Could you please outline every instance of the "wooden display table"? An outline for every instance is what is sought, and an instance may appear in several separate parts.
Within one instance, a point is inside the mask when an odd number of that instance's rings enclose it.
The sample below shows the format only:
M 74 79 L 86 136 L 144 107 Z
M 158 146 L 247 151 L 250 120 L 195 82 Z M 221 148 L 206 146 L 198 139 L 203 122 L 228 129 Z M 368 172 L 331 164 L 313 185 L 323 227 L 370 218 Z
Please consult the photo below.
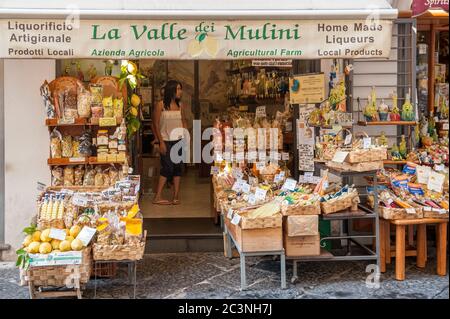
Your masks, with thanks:
M 416 261 L 417 267 L 424 268 L 426 264 L 427 256 L 426 249 L 427 245 L 426 226 L 429 224 L 435 224 L 437 227 L 436 235 L 437 267 L 437 274 L 441 276 L 446 276 L 446 261 L 447 239 L 447 231 L 448 219 L 422 218 L 424 219 L 412 219 L 392 220 L 380 219 L 381 223 L 380 231 L 381 243 L 380 255 L 381 259 L 380 272 L 386 272 L 386 263 L 390 263 L 390 259 L 393 255 L 390 246 L 390 225 L 396 226 L 396 245 L 395 243 L 396 273 L 395 275 L 397 280 L 405 280 L 405 256 L 416 256 Z M 416 249 L 410 250 L 406 250 L 406 242 L 405 238 L 406 230 L 406 226 L 417 225 L 417 242 Z

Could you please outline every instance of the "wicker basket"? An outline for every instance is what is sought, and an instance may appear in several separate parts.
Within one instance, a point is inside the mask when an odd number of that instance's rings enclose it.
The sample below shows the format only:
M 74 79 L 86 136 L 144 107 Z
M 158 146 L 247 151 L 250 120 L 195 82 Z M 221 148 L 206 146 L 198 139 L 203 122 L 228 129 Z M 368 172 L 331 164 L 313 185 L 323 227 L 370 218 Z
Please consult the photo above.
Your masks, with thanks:
M 273 183 L 274 179 L 276 174 L 259 174 L 259 178 L 263 181 L 267 183 Z
M 317 203 L 313 205 L 308 205 L 306 206 L 298 204 L 288 205 L 284 203 L 281 206 L 281 211 L 283 215 L 283 216 L 296 215 L 319 215 L 321 212 L 320 207 L 320 203 L 318 200 Z
M 97 261 L 98 260 L 105 260 L 103 261 L 112 260 L 142 260 L 145 250 L 146 237 L 147 233 L 144 230 L 144 235 L 142 240 L 140 243 L 132 245 L 131 244 L 119 245 L 105 245 L 93 244 L 93 259 Z
M 241 220 L 240 225 L 241 229 L 254 229 L 271 228 L 275 228 L 282 227 L 282 215 L 280 214 L 274 216 L 261 218 L 246 218 L 244 212 L 241 216 Z
M 350 208 L 352 211 L 356 211 L 358 208 L 358 204 L 360 201 L 357 191 L 355 191 L 341 198 L 327 202 L 321 202 L 320 204 L 322 213 L 325 214 L 329 214 L 339 212 Z
M 393 208 L 380 206 L 380 217 L 390 220 L 403 219 L 419 219 L 424 217 L 423 209 L 419 207 L 414 208 L 415 213 L 408 212 L 406 209 L 402 208 Z
M 446 211 L 446 213 L 442 213 L 435 211 L 430 211 L 423 209 L 423 217 L 426 218 L 431 218 L 444 219 L 448 219 L 449 217 L 449 211 Z
M 358 149 L 350 151 L 350 152 L 345 160 L 349 163 L 356 163 L 371 162 L 382 161 L 387 159 L 387 149 L 385 148 L 377 148 L 375 149 Z
M 63 219 L 44 220 L 40 219 L 38 221 L 38 229 L 41 230 L 51 228 L 64 229 L 65 227 L 65 223 Z
M 88 282 L 91 275 L 92 267 L 92 261 L 91 248 L 88 247 L 83 250 L 82 261 L 81 265 L 69 265 L 47 266 L 42 266 L 34 267 L 32 266 L 27 270 L 20 269 L 20 273 L 21 285 L 24 286 L 31 282 L 34 286 L 49 287 L 64 287 L 72 288 L 78 285 L 86 284 Z
M 352 164 L 344 162 L 345 163 L 339 163 L 330 161 L 326 163 L 328 167 L 344 171 L 364 172 L 368 171 L 377 170 L 383 169 L 384 165 L 383 161 L 369 162 L 367 162 Z

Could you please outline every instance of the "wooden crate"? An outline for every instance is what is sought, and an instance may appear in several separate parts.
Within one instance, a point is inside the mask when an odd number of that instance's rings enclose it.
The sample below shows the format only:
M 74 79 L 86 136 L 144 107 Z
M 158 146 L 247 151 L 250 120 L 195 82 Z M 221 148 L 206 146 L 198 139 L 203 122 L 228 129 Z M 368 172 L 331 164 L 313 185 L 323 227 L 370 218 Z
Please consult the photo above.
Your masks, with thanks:
M 358 149 L 350 151 L 346 159 L 346 162 L 351 163 L 373 162 L 378 161 L 382 161 L 387 159 L 387 149 L 385 148 L 378 148 L 374 149 Z
M 383 161 L 368 162 L 351 164 L 349 163 L 343 162 L 345 163 L 340 163 L 329 161 L 326 165 L 331 168 L 332 168 L 344 171 L 364 172 L 368 171 L 377 170 L 383 169 L 384 165 Z
M 281 213 L 282 211 L 283 216 L 298 215 L 319 215 L 321 212 L 320 206 L 320 202 L 318 201 L 313 205 L 304 206 L 296 204 L 291 205 L 287 205 L 283 203 L 281 206 Z
M 255 252 L 274 251 L 278 251 L 283 249 L 282 233 L 282 227 L 271 228 L 251 229 L 243 229 L 237 224 L 236 231 L 236 235 L 235 239 L 243 252 Z
M 421 208 L 414 208 L 415 212 L 414 214 L 412 213 L 408 213 L 406 209 L 402 208 L 390 208 L 381 206 L 380 209 L 380 217 L 390 220 L 403 219 L 416 219 L 423 218 L 424 216 L 423 209 Z

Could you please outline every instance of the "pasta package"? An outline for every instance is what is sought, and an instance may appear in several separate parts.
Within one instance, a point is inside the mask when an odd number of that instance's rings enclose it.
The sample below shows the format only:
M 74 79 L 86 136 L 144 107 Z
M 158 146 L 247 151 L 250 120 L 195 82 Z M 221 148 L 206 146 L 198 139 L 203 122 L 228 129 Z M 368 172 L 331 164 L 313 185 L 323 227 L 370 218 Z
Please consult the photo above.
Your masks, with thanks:
M 91 166 L 87 168 L 86 171 L 84 178 L 83 185 L 86 186 L 94 186 L 95 182 L 96 170 Z
M 85 171 L 83 166 L 81 165 L 80 165 L 76 167 L 74 173 L 74 177 L 75 183 L 74 181 L 75 186 L 83 186 L 83 182 L 84 174 Z
M 61 158 L 62 156 L 62 147 L 61 143 L 62 137 L 60 132 L 55 128 L 52 132 L 50 136 L 50 142 L 51 154 L 51 158 Z
M 54 167 L 52 170 L 52 185 L 55 186 L 62 186 L 63 184 L 63 169 L 60 167 Z
M 64 186 L 73 186 L 75 182 L 74 173 L 74 168 L 70 166 L 66 166 L 68 167 L 64 168 Z
M 72 157 L 73 153 L 72 142 L 72 136 L 70 135 L 64 135 L 62 139 L 62 157 L 67 158 Z

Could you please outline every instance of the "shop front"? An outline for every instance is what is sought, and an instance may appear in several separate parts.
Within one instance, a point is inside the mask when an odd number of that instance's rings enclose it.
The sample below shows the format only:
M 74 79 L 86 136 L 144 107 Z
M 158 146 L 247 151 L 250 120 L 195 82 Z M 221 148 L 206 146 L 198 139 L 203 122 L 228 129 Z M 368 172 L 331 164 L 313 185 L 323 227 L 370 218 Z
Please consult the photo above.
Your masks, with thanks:
M 357 1 L 345 1 L 334 5 L 321 1 L 306 5 L 296 1 L 283 1 L 283 10 L 272 4 L 259 4 L 257 8 L 234 1 L 221 4 L 205 1 L 148 4 L 141 10 L 118 7 L 113 2 L 101 10 L 81 0 L 79 9 L 69 12 L 49 6 L 38 9 L 0 7 L 0 56 L 3 66 L 5 134 L 5 183 L 4 198 L 5 242 L 18 249 L 22 240 L 21 229 L 28 225 L 35 212 L 36 182 L 43 182 L 38 205 L 38 221 L 49 219 L 41 231 L 78 225 L 98 231 L 93 243 L 94 257 L 103 262 L 108 256 L 107 245 L 128 245 L 140 251 L 147 241 L 151 246 L 161 240 L 160 251 L 170 251 L 169 237 L 188 236 L 181 251 L 186 251 L 210 237 L 218 238 L 227 256 L 231 258 L 233 245 L 241 256 L 242 283 L 245 287 L 245 255 L 280 254 L 282 283 L 285 259 L 371 260 L 382 270 L 385 262 L 386 220 L 401 218 L 405 212 L 419 218 L 423 210 L 408 195 L 386 187 L 383 193 L 375 192 L 377 178 L 397 180 L 399 171 L 383 171 L 384 165 L 402 165 L 417 141 L 378 134 L 379 126 L 413 127 L 417 124 L 416 91 L 412 65 L 413 45 L 406 45 L 405 39 L 413 39 L 412 22 L 397 20 L 398 12 L 385 1 L 371 1 L 363 6 Z M 176 182 L 174 178 L 161 188 L 160 145 L 155 134 L 154 111 L 165 95 L 165 84 L 175 78 L 180 84 L 188 145 L 181 176 L 180 197 L 172 198 Z M 444 182 L 428 185 L 440 195 L 437 206 L 443 221 L 448 220 L 448 200 L 445 196 Z M 65 207 L 68 198 L 75 216 L 59 225 L 51 223 Z M 126 227 L 122 239 L 120 227 L 115 227 L 114 208 Z M 169 204 L 153 200 L 158 187 Z M 139 223 L 147 232 L 139 230 L 140 243 L 131 234 Z M 348 251 L 343 255 L 335 255 L 336 242 Z M 369 220 L 368 224 L 353 225 L 353 220 Z M 379 70 L 394 65 L 397 72 Z M 203 221 L 210 227 L 199 227 Z

